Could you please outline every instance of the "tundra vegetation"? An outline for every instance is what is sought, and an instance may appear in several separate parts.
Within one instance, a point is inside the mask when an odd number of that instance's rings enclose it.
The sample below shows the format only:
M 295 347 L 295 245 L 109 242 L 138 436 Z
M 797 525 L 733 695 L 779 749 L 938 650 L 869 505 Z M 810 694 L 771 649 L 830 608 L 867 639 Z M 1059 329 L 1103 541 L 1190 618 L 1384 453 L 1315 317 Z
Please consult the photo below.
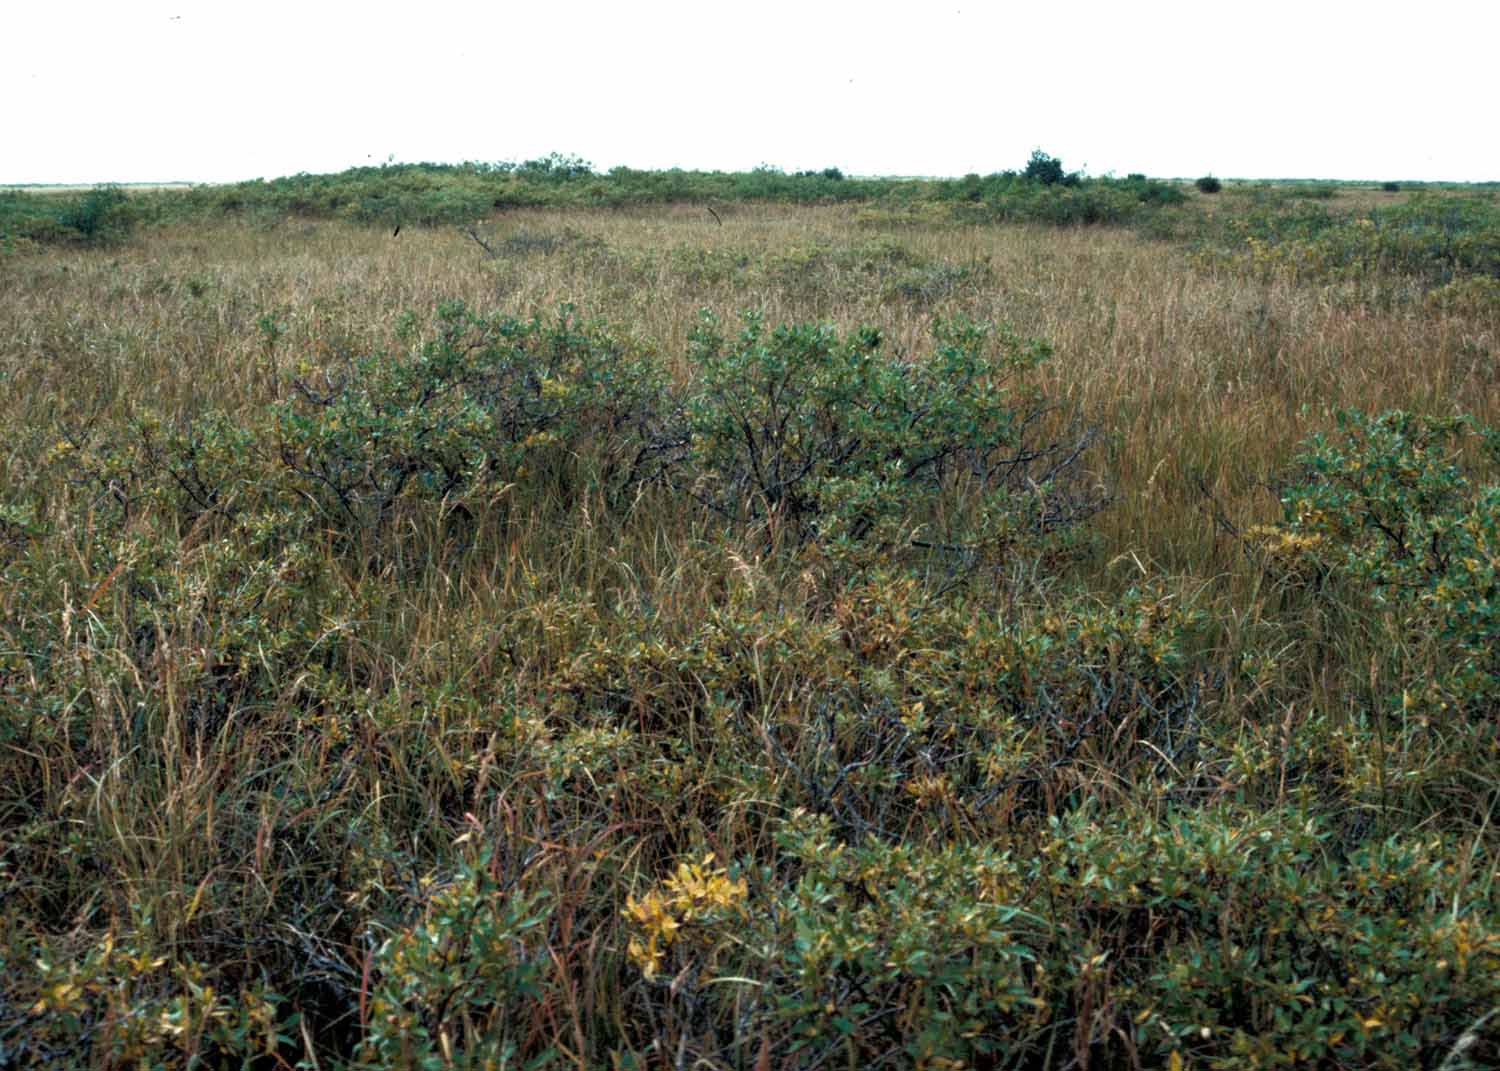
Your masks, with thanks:
M 116 1068 L 1468 1068 L 1500 1064 L 1500 208 L 1494 187 L 1234 183 L 1082 178 L 1039 152 L 1022 172 L 925 182 L 855 179 L 834 168 L 797 174 L 610 171 L 560 155 L 518 165 L 400 166 L 179 191 L 0 196 L 0 1066 Z

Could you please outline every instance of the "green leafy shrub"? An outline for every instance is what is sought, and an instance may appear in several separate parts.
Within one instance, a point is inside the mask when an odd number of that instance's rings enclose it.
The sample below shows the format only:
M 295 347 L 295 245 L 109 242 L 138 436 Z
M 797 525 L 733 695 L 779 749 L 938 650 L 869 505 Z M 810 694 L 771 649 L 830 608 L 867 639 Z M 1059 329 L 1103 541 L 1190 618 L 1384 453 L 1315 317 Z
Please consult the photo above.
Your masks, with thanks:
M 1033 151 L 1024 170 L 1021 174 L 1024 179 L 1047 186 L 1057 185 L 1076 186 L 1081 182 L 1081 176 L 1077 173 L 1066 172 L 1060 159 L 1051 156 L 1039 149 Z
M 927 522 L 944 487 L 961 478 L 973 489 L 969 501 L 1003 509 L 1025 486 L 1039 487 L 1038 527 L 1061 526 L 1082 513 L 1081 505 L 1047 497 L 1050 484 L 1066 477 L 1091 438 L 1086 432 L 1074 443 L 1023 444 L 1026 430 L 1041 412 L 1042 402 L 1022 378 L 1051 352 L 1044 342 L 1023 339 L 1003 327 L 957 321 L 938 323 L 932 353 L 907 362 L 882 353 L 880 333 L 866 327 L 841 338 L 831 326 L 785 324 L 767 333 L 757 316 L 750 315 L 732 344 L 719 332 L 717 321 L 705 316 L 692 338 L 691 357 L 697 373 L 687 408 L 691 436 L 692 494 L 734 520 L 774 519 L 802 538 L 904 543 L 896 531 L 904 524 Z
M 427 226 L 470 221 L 482 218 L 490 212 L 494 200 L 486 191 L 438 184 L 418 188 L 385 190 L 379 189 L 364 193 L 341 208 L 341 212 L 355 221 L 389 226 L 395 224 Z
M 1425 652 L 1401 702 L 1405 709 L 1478 713 L 1500 696 L 1500 485 L 1480 478 L 1462 459 L 1461 440 L 1474 435 L 1493 461 L 1500 460 L 1500 435 L 1467 419 L 1422 417 L 1398 411 L 1371 417 L 1355 412 L 1340 412 L 1337 437 L 1313 436 L 1301 461 L 1303 476 L 1284 493 L 1284 525 L 1263 533 L 1274 554 L 1314 561 L 1321 570 L 1349 585 L 1394 621 L 1402 640 Z
M 968 220 L 1034 222 L 1061 225 L 1119 224 L 1149 219 L 1161 208 L 1184 202 L 1186 196 L 1172 184 L 1134 177 L 1120 181 L 1110 178 L 1086 179 L 1073 174 L 1068 181 L 1045 182 L 1010 171 L 982 177 L 977 175 L 935 183 L 932 194 L 941 201 L 950 203 L 957 218 Z
M 43 214 L 39 209 L 40 198 L 35 195 L 13 190 L 0 190 L 0 240 L 14 250 L 29 228 L 36 225 L 36 220 Z
M 1329 183 L 1299 183 L 1292 186 L 1288 195 L 1294 198 L 1314 200 L 1330 200 L 1336 197 L 1339 189 L 1336 185 Z
M 1144 205 L 1152 203 L 1152 197 L 1159 203 L 1172 203 L 1171 195 L 1149 192 L 1143 197 L 1139 191 L 1101 183 L 1075 186 L 1038 185 L 997 203 L 997 215 L 1003 219 L 1038 222 L 1062 226 L 1077 224 L 1086 225 L 1120 223 L 1138 218 Z
M 526 1008 L 540 1005 L 542 965 L 546 956 L 546 926 L 551 911 L 539 896 L 502 888 L 489 872 L 490 852 L 486 849 L 447 880 L 424 880 L 420 919 L 383 942 L 373 958 L 371 989 L 364 1034 L 353 1066 L 361 1068 L 416 1067 L 504 1067 L 514 1059 L 528 1019 Z
M 712 1060 L 754 1042 L 777 1063 L 892 1062 L 907 1066 L 1054 1066 L 1064 1062 L 1118 1066 L 1234 1068 L 1312 1065 L 1347 1068 L 1482 1066 L 1500 1052 L 1490 1010 L 1500 995 L 1500 936 L 1471 899 L 1456 911 L 1449 898 L 1458 890 L 1442 842 L 1392 839 L 1340 856 L 1320 822 L 1291 811 L 1262 815 L 1212 808 L 1146 818 L 1080 814 L 1050 823 L 1033 853 L 975 844 L 932 845 L 839 838 L 826 820 L 799 813 L 779 826 L 779 867 L 743 868 L 747 889 L 726 908 L 678 929 L 668 963 L 652 963 L 659 1003 L 698 1011 L 683 1047 Z M 660 919 L 643 911 L 630 920 L 638 942 L 647 940 Z
M 50 462 L 57 479 L 73 479 L 85 493 L 97 493 L 92 536 L 80 546 L 79 578 L 95 592 L 90 612 L 96 631 L 76 636 L 58 621 L 55 592 L 31 582 L 35 562 L 25 553 L 6 563 L 0 580 L 24 595 L 13 603 L 14 626 L 36 652 L 60 652 L 88 642 L 108 645 L 150 664 L 149 672 L 131 672 L 123 659 L 108 662 L 56 657 L 45 661 L 32 698 L 17 704 L 11 729 L 68 750 L 76 745 L 78 728 L 108 715 L 114 701 L 131 706 L 133 732 L 148 734 L 169 719 L 183 732 L 211 739 L 233 723 L 242 729 L 277 696 L 306 695 L 300 685 L 288 692 L 285 675 L 317 670 L 344 650 L 342 636 L 323 625 L 349 595 L 325 569 L 323 540 L 315 538 L 306 506 L 287 495 L 250 434 L 216 413 L 175 429 L 146 418 L 118 442 L 79 440 Z M 81 696 L 62 716 L 47 716 L 46 691 L 69 688 Z
M 792 883 L 772 871 L 763 872 L 748 914 L 746 946 L 763 957 L 749 975 L 761 982 L 766 1028 L 789 1058 L 812 1062 L 837 1053 L 858 1064 L 897 1057 L 904 1066 L 957 1066 L 1005 1052 L 1008 1039 L 1014 1053 L 1049 1019 L 1050 1007 L 1036 995 L 1041 919 L 1016 904 L 1018 888 L 1007 886 L 1003 854 L 992 849 L 961 847 L 936 851 L 872 841 L 846 846 L 831 836 L 826 825 L 804 815 L 786 824 L 778 839 L 786 862 L 803 871 Z
M 81 1066 L 138 1067 L 249 1066 L 260 1060 L 274 1061 L 297 1025 L 298 1015 L 284 1011 L 284 999 L 260 983 L 246 984 L 236 992 L 220 992 L 211 969 L 189 957 L 170 956 L 141 937 L 140 930 L 128 929 L 122 937 L 110 932 L 88 941 L 47 940 L 41 947 L 26 948 L 26 959 L 9 960 L 20 949 L 0 948 L 0 1054 L 17 1066 L 60 1069 Z
M 79 194 L 37 194 L 12 191 L 0 192 L 0 239 L 12 244 L 18 239 L 29 243 L 99 245 L 120 241 L 128 235 L 136 218 L 135 206 L 123 189 L 115 185 L 101 185 Z
M 1133 174 L 1128 176 L 1121 185 L 1133 192 L 1138 199 L 1145 204 L 1163 206 L 1183 203 L 1187 199 L 1185 194 L 1173 184 L 1160 181 L 1147 179 L 1144 175 Z
M 1194 185 L 1201 193 L 1208 194 L 1216 194 L 1222 190 L 1222 184 L 1221 180 L 1211 175 L 1206 175 L 1196 179 Z
M 1374 209 L 1361 216 L 1345 216 L 1309 204 L 1298 210 L 1260 212 L 1232 223 L 1228 239 L 1231 245 L 1243 243 L 1235 254 L 1253 271 L 1324 282 L 1348 281 L 1365 284 L 1391 279 L 1408 279 L 1425 288 L 1435 288 L 1468 276 L 1500 278 L 1500 213 L 1492 202 L 1480 197 L 1420 195 L 1398 204 Z
M 117 240 L 128 231 L 130 223 L 127 194 L 119 187 L 112 185 L 100 185 L 81 195 L 67 200 L 58 215 L 58 222 L 64 227 L 76 232 L 83 242 L 96 243 Z
M 1400 183 L 1393 181 L 1387 181 L 1382 183 L 1381 188 L 1383 192 L 1398 192 L 1402 189 Z
M 591 177 L 594 173 L 592 164 L 578 156 L 553 152 L 544 157 L 534 159 L 523 162 L 514 168 L 514 173 L 521 177 L 535 181 L 558 182 L 566 182 L 581 178 Z
M 1466 274 L 1430 291 L 1423 300 L 1428 309 L 1476 316 L 1500 314 L 1500 277 Z
M 806 170 L 797 172 L 796 176 L 800 178 L 821 178 L 832 181 L 843 181 L 846 177 L 839 167 L 829 167 L 821 170 Z
M 1023 173 L 1012 171 L 953 180 L 904 180 L 852 177 L 835 167 L 789 173 L 767 164 L 745 172 L 634 169 L 621 166 L 601 175 L 585 160 L 558 153 L 522 162 L 411 163 L 355 168 L 333 174 L 306 174 L 132 195 L 123 213 L 106 212 L 105 239 L 132 222 L 155 223 L 234 216 L 264 228 L 286 218 L 332 218 L 382 226 L 471 224 L 504 209 L 534 206 L 613 206 L 674 203 L 721 204 L 737 202 L 803 203 L 858 202 L 882 206 L 889 216 L 946 222 L 946 214 L 926 211 L 936 202 L 964 201 L 989 205 L 984 217 L 1066 223 L 1120 222 L 1180 199 L 1176 187 L 1142 177 L 1086 179 L 1039 150 Z M 15 249 L 18 241 L 81 241 L 81 231 L 56 219 L 57 197 L 25 194 L 0 194 L 0 239 Z M 1072 199 L 1055 196 L 1069 191 L 1088 195 Z
M 600 468 L 577 475 L 632 481 L 642 476 L 655 453 L 670 448 L 648 434 L 660 386 L 659 372 L 647 357 L 599 325 L 579 323 L 566 305 L 552 321 L 477 316 L 460 302 L 439 306 L 435 336 L 404 354 L 361 357 L 346 367 L 324 369 L 294 382 L 297 396 L 275 407 L 279 454 L 296 487 L 331 521 L 350 530 L 375 530 L 385 523 L 401 500 L 460 505 L 474 517 L 491 508 L 508 486 L 524 480 L 568 478 L 567 466 L 587 452 Z M 405 322 L 408 335 L 417 328 L 413 317 Z

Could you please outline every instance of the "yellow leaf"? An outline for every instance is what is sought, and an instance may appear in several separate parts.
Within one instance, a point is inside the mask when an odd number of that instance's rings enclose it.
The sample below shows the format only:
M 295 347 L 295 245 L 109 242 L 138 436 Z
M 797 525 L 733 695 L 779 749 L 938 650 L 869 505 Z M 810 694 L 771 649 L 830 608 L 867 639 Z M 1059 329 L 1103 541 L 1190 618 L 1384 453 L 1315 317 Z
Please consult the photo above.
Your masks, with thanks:
M 1184 1062 L 1180 1052 L 1174 1050 L 1169 1057 L 1168 1065 L 1169 1071 L 1183 1071 Z

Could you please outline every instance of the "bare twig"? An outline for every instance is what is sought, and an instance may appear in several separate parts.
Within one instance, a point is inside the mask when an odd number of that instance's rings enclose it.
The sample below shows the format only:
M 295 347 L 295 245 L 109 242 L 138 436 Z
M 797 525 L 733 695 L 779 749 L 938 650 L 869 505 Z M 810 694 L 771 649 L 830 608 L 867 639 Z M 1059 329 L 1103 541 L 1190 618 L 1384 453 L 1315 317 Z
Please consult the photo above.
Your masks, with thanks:
M 464 229 L 464 233 L 477 243 L 491 259 L 497 258 L 498 255 L 493 248 L 482 239 L 478 233 L 475 227 L 471 225 Z

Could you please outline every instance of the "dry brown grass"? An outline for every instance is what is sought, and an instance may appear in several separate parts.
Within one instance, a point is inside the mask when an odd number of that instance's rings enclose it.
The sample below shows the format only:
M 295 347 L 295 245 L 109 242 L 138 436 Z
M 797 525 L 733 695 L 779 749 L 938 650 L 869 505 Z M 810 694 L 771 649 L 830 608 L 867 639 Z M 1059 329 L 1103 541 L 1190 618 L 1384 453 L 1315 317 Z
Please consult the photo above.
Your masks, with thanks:
M 457 229 L 407 230 L 399 236 L 333 223 L 289 223 L 270 229 L 177 227 L 149 233 L 119 251 L 45 254 L 5 264 L 0 330 L 13 421 L 37 424 L 31 405 L 114 408 L 147 405 L 169 412 L 260 404 L 272 380 L 267 366 L 390 345 L 397 316 L 455 298 L 480 308 L 528 314 L 566 301 L 648 339 L 668 355 L 681 354 L 700 307 L 731 319 L 743 308 L 761 309 L 768 321 L 828 320 L 840 326 L 876 323 L 901 350 L 916 351 L 938 314 L 1000 320 L 1052 342 L 1057 354 L 1043 369 L 1049 390 L 1081 408 L 1113 437 L 1096 460 L 1098 478 L 1117 493 L 1118 504 L 1101 522 L 1110 557 L 1133 552 L 1169 571 L 1213 575 L 1226 568 L 1205 515 L 1204 487 L 1238 523 L 1264 518 L 1275 504 L 1265 487 L 1285 464 L 1292 446 L 1342 406 L 1498 415 L 1494 322 L 1440 314 L 1398 300 L 1381 309 L 1338 290 L 1194 269 L 1181 249 L 1121 231 L 1021 227 L 869 228 L 854 208 L 773 206 L 725 208 L 722 226 L 698 207 L 602 212 L 523 211 L 492 221 L 480 232 L 502 255 L 492 259 Z M 682 270 L 665 251 L 742 254 L 751 265 L 808 250 L 845 248 L 878 239 L 896 243 L 923 260 L 989 266 L 986 283 L 930 303 L 900 299 L 869 278 L 826 266 L 788 280 L 760 273 L 709 281 Z M 279 318 L 289 330 L 269 359 L 256 322 L 264 314 Z M 506 240 L 562 238 L 553 251 L 507 252 Z M 87 397 L 74 396 L 68 383 L 110 384 Z

